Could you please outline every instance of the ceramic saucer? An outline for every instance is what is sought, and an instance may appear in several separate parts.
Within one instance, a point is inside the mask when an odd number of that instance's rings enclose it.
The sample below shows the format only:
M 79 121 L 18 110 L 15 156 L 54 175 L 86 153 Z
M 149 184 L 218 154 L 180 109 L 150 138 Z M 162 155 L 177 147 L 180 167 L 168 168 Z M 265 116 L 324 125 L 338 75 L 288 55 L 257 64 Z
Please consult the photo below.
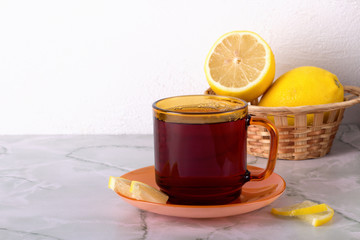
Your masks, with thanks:
M 161 204 L 132 199 L 118 193 L 126 202 L 140 209 L 159 214 L 171 216 L 193 218 L 211 218 L 231 216 L 250 212 L 261 208 L 268 205 L 281 196 L 285 189 L 286 184 L 282 177 L 275 173 L 274 173 L 263 181 L 250 181 L 243 186 L 241 196 L 236 200 L 228 204 L 222 205 L 209 205 L 205 206 L 166 204 Z M 128 179 L 140 181 L 159 189 L 155 182 L 155 173 L 154 166 L 137 169 L 121 176 Z M 263 169 L 258 167 L 248 165 L 248 170 L 253 174 L 259 173 L 263 171 Z

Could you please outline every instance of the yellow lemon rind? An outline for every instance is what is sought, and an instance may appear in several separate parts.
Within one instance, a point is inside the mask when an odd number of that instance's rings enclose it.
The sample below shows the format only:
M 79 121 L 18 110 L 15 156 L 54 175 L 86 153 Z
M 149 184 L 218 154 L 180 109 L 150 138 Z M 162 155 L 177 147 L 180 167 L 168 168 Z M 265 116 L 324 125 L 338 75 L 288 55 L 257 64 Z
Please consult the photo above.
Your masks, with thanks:
M 273 208 L 271 211 L 273 214 L 285 216 L 297 216 L 302 215 L 313 214 L 326 211 L 330 208 L 325 204 L 318 204 L 316 205 L 315 205 L 308 207 L 301 208 L 287 211 L 285 211 L 279 208 Z
M 307 222 L 311 224 L 312 226 L 317 227 L 329 222 L 333 217 L 334 213 L 334 211 L 333 209 L 329 207 L 329 208 L 327 211 L 314 214 L 305 215 L 297 216 L 296 217 L 305 222 Z

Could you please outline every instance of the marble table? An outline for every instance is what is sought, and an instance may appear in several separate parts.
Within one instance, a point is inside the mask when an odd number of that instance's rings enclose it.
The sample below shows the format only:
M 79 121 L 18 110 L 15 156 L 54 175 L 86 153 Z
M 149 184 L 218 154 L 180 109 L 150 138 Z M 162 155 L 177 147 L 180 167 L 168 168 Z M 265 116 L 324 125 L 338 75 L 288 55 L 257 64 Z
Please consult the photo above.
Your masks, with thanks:
M 256 211 L 236 216 L 211 219 L 190 219 L 164 216 L 140 210 L 128 204 L 107 187 L 109 175 L 119 176 L 129 171 L 153 164 L 153 144 L 151 135 L 87 135 L 9 136 L 0 136 L 0 240 L 15 239 L 43 240 L 88 239 L 195 239 L 322 239 L 360 239 L 360 128 L 356 125 L 341 125 L 331 151 L 327 156 L 313 160 L 296 161 L 278 160 L 275 172 L 284 178 L 287 184 L 286 192 L 273 203 Z M 332 222 L 316 228 L 295 219 L 287 219 L 275 216 L 270 213 L 271 208 L 293 204 L 306 199 L 329 204 L 336 211 Z M 265 167 L 266 159 L 249 156 L 248 161 L 251 165 Z

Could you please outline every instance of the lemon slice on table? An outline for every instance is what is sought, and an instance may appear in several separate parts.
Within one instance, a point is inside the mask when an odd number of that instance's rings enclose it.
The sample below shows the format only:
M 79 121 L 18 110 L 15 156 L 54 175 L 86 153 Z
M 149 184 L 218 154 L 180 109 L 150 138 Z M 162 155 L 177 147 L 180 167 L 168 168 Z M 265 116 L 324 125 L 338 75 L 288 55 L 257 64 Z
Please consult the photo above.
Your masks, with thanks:
M 328 206 L 325 204 L 319 204 L 306 200 L 304 202 L 285 207 L 281 208 L 274 208 L 270 211 L 276 215 L 289 216 L 296 216 L 301 215 L 312 214 L 322 212 L 328 210 Z
M 324 224 L 330 221 L 332 218 L 334 214 L 334 210 L 333 209 L 329 207 L 330 208 L 326 211 L 318 213 L 305 215 L 297 216 L 297 218 L 301 219 L 301 220 L 309 223 L 316 227 Z
M 140 200 L 157 203 L 166 204 L 169 198 L 169 196 L 162 192 L 144 183 L 136 181 L 132 181 L 131 184 L 130 188 L 130 192 L 132 193 L 133 198 Z
M 238 97 L 247 101 L 251 101 L 257 98 L 264 93 L 271 84 L 274 78 L 275 72 L 275 63 L 274 56 L 270 47 L 258 34 L 248 31 L 233 31 L 222 36 L 217 40 L 209 52 L 205 62 L 205 72 L 207 80 L 211 88 L 216 94 Z
M 271 211 L 273 214 L 285 216 L 296 217 L 302 220 L 311 224 L 316 227 L 322 225 L 331 220 L 334 214 L 334 210 L 325 204 L 318 204 L 314 202 L 306 200 L 304 202 L 285 207 L 279 208 L 273 208 Z

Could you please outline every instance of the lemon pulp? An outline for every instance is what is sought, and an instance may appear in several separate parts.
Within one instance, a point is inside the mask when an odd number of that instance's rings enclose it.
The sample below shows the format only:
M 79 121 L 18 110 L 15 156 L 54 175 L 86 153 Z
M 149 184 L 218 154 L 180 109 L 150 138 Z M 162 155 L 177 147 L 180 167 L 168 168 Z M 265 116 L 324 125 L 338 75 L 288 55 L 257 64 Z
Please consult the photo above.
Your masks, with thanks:
M 271 84 L 274 78 L 275 72 L 275 63 L 274 56 L 270 47 L 258 34 L 248 31 L 233 31 L 222 36 L 217 40 L 209 52 L 205 62 L 205 74 L 208 82 L 211 88 L 216 94 L 221 95 L 232 96 L 240 98 L 246 101 L 251 101 L 262 95 Z

